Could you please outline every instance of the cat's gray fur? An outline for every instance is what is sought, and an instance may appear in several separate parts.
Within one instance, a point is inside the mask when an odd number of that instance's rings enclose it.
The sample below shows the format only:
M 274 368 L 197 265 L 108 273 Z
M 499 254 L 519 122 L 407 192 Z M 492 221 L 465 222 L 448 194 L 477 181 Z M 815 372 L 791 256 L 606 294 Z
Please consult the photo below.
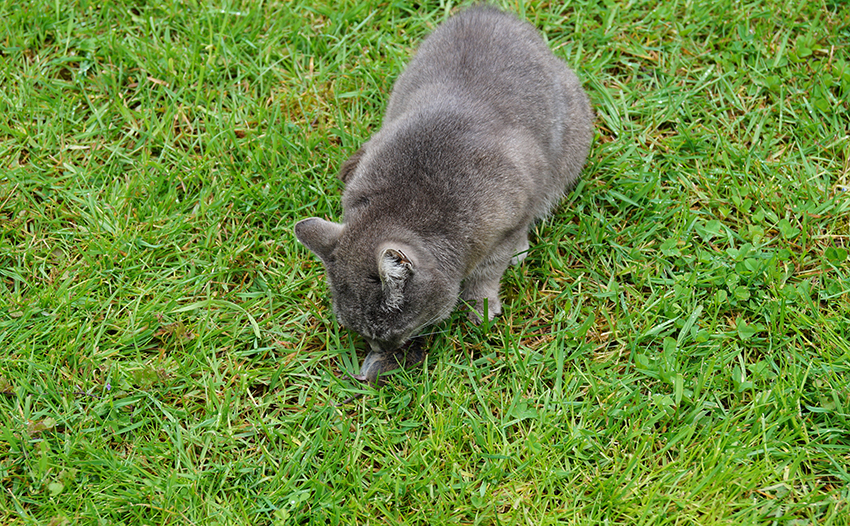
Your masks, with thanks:
M 554 56 L 533 26 L 491 7 L 475 7 L 449 19 L 422 43 L 415 57 L 396 81 L 381 129 L 343 165 L 340 176 L 346 184 L 342 199 L 344 218 L 341 224 L 317 218 L 304 219 L 295 226 L 295 236 L 324 262 L 337 319 L 366 338 L 376 353 L 392 352 L 428 325 L 445 318 L 454 310 L 458 296 L 477 310 L 469 314 L 478 321 L 486 298 L 490 319 L 501 312 L 498 283 L 508 264 L 521 261 L 529 247 L 527 233 L 533 220 L 544 217 L 578 178 L 591 143 L 593 114 L 576 75 Z

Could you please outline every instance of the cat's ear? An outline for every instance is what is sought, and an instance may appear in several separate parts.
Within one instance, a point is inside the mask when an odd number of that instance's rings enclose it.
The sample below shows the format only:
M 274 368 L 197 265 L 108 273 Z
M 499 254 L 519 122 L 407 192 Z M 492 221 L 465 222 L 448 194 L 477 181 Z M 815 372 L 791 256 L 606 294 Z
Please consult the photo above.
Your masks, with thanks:
M 381 280 L 385 303 L 388 309 L 399 310 L 403 302 L 404 296 L 404 288 L 407 281 L 412 275 L 414 271 L 414 265 L 401 249 L 387 248 L 381 252 L 378 262 L 379 275 Z
M 328 221 L 316 217 L 312 217 L 300 221 L 296 224 L 294 229 L 296 237 L 300 242 L 315 254 L 327 265 L 331 255 L 336 246 L 343 231 L 344 225 Z

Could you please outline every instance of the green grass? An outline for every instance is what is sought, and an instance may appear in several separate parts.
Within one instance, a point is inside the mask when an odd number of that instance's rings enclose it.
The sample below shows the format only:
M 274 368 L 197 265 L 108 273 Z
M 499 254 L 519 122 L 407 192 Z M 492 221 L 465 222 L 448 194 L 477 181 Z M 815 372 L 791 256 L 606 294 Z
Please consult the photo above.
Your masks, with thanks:
M 357 388 L 338 371 L 355 371 L 366 347 L 334 322 L 320 263 L 294 240 L 291 226 L 302 216 L 340 217 L 339 164 L 378 128 L 392 83 L 423 37 L 451 12 L 451 3 L 293 2 L 83 2 L 0 2 L 0 425 L 0 524 L 538 524 L 850 525 L 850 11 L 842 1 L 592 2 L 503 4 L 543 29 L 553 49 L 580 73 L 597 111 L 597 135 L 582 182 L 549 220 L 536 226 L 529 257 L 503 279 L 504 315 L 488 327 L 474 327 L 461 312 L 433 329 L 425 367 L 394 375 L 381 390 Z M 342 409 L 332 405 L 359 391 L 366 395 Z

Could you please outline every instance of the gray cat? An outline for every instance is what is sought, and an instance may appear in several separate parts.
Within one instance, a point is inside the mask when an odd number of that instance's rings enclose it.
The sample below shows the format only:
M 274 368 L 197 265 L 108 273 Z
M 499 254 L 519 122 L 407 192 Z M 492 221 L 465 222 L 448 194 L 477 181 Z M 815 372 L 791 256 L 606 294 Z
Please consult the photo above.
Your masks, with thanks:
M 296 238 L 323 261 L 338 322 L 362 335 L 372 347 L 357 378 L 374 382 L 379 374 L 406 362 L 399 349 L 425 327 L 449 316 L 460 298 L 475 309 L 468 313 L 474 322 L 500 314 L 499 282 L 509 263 L 519 264 L 529 248 L 527 233 L 534 219 L 545 217 L 579 176 L 591 143 L 593 115 L 588 100 L 575 74 L 551 52 L 534 27 L 492 7 L 475 7 L 449 19 L 425 40 L 393 88 L 382 127 L 342 166 L 340 176 L 346 186 L 342 199 L 344 213 L 343 224 L 312 217 L 295 225 Z

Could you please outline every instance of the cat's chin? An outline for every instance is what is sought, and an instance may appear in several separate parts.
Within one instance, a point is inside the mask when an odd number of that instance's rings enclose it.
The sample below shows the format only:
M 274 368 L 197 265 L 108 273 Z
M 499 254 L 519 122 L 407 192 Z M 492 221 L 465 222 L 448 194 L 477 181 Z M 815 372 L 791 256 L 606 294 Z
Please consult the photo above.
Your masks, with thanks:
M 391 351 L 372 351 L 365 358 L 358 375 L 354 375 L 355 379 L 374 385 L 381 385 L 384 374 L 400 368 L 409 368 L 422 362 L 426 354 L 422 338 L 414 338 L 395 350 Z

